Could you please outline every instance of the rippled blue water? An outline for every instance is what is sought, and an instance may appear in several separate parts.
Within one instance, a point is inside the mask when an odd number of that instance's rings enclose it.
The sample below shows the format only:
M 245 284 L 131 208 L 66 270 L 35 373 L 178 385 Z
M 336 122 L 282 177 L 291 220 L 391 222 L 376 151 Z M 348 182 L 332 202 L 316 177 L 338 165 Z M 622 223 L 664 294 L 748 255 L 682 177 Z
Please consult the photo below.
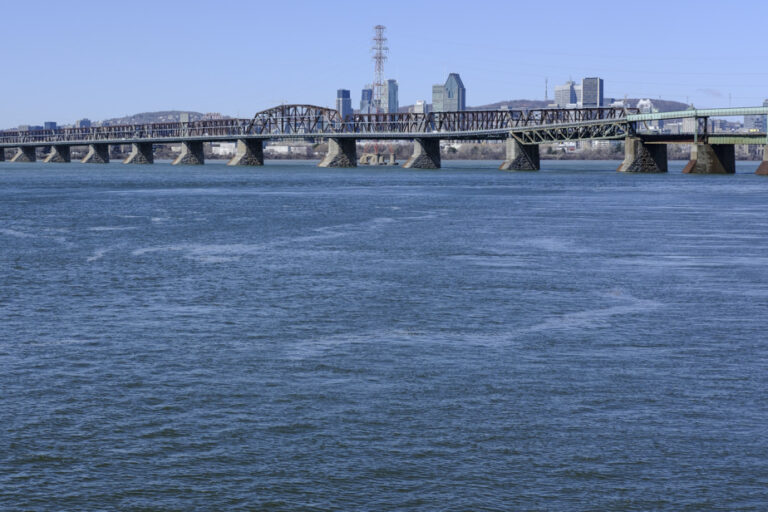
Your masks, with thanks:
M 504 173 L 487 163 L 447 162 L 440 171 L 366 168 L 321 171 L 311 163 L 271 164 L 261 169 L 234 169 L 215 163 L 197 167 L 0 163 L 0 510 L 765 510 L 768 499 L 768 343 L 766 337 L 768 294 L 768 179 L 751 175 L 757 163 L 740 164 L 737 176 L 683 176 L 678 162 L 668 175 L 624 175 L 614 172 L 617 162 L 546 162 L 539 173 Z

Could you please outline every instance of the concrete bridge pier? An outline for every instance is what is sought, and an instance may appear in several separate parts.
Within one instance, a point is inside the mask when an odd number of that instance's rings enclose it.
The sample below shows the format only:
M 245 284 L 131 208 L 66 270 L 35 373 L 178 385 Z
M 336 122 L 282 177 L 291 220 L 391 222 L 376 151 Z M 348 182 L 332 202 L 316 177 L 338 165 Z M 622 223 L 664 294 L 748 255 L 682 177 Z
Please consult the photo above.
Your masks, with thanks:
M 513 137 L 506 138 L 506 156 L 505 161 L 499 166 L 499 170 L 527 171 L 536 171 L 540 169 L 540 159 L 539 146 L 535 144 L 522 144 Z
M 683 173 L 690 174 L 735 174 L 735 146 L 732 144 L 723 144 L 713 145 L 700 143 L 694 145 L 691 152 L 691 158 L 683 170 Z
M 760 175 L 768 175 L 768 145 L 764 146 L 763 159 L 755 173 L 755 174 Z
M 263 141 L 260 139 L 237 139 L 236 152 L 234 157 L 229 161 L 227 165 L 232 166 L 264 166 Z
M 204 164 L 204 160 L 203 141 L 188 141 L 181 143 L 181 152 L 177 158 L 171 163 L 174 165 L 200 165 Z
M 645 144 L 642 139 L 635 137 L 627 137 L 625 140 L 625 156 L 624 160 L 617 170 L 618 172 L 635 173 L 663 173 L 668 172 L 667 148 L 666 144 Z
M 153 144 L 150 142 L 146 142 L 142 143 L 133 143 L 130 154 L 123 160 L 123 164 L 151 164 L 154 162 L 153 151 Z
M 17 152 L 10 161 L 12 162 L 36 162 L 36 148 L 28 146 L 23 146 L 18 148 Z
M 5 148 L 0 148 L 0 162 L 4 162 L 5 160 Z
M 70 146 L 58 145 L 53 145 L 50 152 L 43 161 L 45 163 L 68 163 L 71 161 L 70 150 Z
M 100 144 L 90 144 L 88 152 L 85 157 L 81 161 L 81 163 L 88 163 L 105 164 L 109 163 L 109 145 L 102 143 Z
M 356 145 L 356 140 L 349 138 L 328 138 L 328 151 L 324 159 L 317 165 L 320 167 L 328 167 L 349 168 L 357 166 Z
M 438 169 L 441 167 L 440 144 L 440 140 L 435 138 L 424 139 L 418 138 L 414 140 L 414 152 L 402 167 L 404 168 L 427 169 Z

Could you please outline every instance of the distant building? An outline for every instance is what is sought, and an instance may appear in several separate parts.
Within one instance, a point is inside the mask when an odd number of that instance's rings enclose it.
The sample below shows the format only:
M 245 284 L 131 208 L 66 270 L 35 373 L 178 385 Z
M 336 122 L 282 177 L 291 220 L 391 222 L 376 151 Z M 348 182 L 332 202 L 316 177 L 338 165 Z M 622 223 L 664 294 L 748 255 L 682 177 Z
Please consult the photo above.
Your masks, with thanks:
M 91 127 L 91 121 L 86 118 L 82 118 L 84 119 L 77 120 L 75 123 L 75 127 L 78 128 L 87 128 Z
M 444 85 L 433 85 L 432 99 L 433 111 L 437 112 L 454 111 L 461 111 L 466 110 L 466 90 L 462 81 L 458 73 L 450 73 Z
M 640 99 L 636 106 L 640 113 L 652 113 L 654 110 L 654 105 L 650 99 Z
M 412 111 L 413 113 L 424 114 L 428 113 L 428 106 L 426 101 L 424 100 L 417 100 L 413 107 Z
M 392 79 L 388 79 L 384 84 L 382 93 L 382 110 L 386 113 L 397 113 L 399 108 L 398 89 L 398 84 L 396 80 Z
M 578 101 L 575 86 L 575 82 L 569 80 L 564 85 L 555 86 L 554 92 L 555 96 L 555 103 L 557 107 L 565 108 L 569 105 L 577 104 Z
M 768 124 L 766 121 L 766 115 L 750 115 L 748 116 L 744 116 L 744 127 L 746 131 L 753 132 L 759 132 L 763 133 L 768 131 Z M 763 103 L 764 107 L 768 106 L 768 98 Z
M 581 103 L 584 108 L 596 107 L 600 107 L 604 105 L 604 88 L 603 79 L 596 77 L 587 77 L 582 80 L 582 94 Z
M 342 120 L 349 118 L 353 113 L 352 105 L 351 100 L 350 91 L 345 89 L 337 89 L 336 104 L 336 109 L 339 113 Z
M 57 128 L 57 123 L 55 122 L 44 122 L 44 124 L 43 126 L 45 130 L 56 130 Z
M 443 85 L 437 84 L 432 86 L 432 108 L 434 112 L 441 112 L 445 110 L 443 106 L 444 102 L 445 89 Z
M 360 113 L 366 114 L 372 112 L 373 108 L 373 89 L 369 87 L 367 88 L 363 88 L 361 92 Z
M 689 117 L 691 118 L 686 118 L 682 119 L 681 124 L 681 133 L 694 133 L 697 131 L 698 119 L 693 117 Z M 690 111 L 691 110 L 695 110 L 695 107 L 691 104 L 686 110 Z

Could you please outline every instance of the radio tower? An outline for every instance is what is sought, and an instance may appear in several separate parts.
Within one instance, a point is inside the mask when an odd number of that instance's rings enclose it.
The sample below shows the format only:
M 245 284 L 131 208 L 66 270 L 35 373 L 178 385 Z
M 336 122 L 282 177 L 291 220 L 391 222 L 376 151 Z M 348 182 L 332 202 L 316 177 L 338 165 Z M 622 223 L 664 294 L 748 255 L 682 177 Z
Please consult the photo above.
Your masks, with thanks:
M 374 111 L 377 113 L 381 112 L 383 89 L 384 84 L 383 79 L 383 69 L 389 49 L 386 45 L 387 39 L 384 35 L 385 26 L 377 24 L 374 28 L 375 32 L 372 49 L 373 55 L 373 59 L 375 63 L 375 75 L 373 85 L 373 101 Z

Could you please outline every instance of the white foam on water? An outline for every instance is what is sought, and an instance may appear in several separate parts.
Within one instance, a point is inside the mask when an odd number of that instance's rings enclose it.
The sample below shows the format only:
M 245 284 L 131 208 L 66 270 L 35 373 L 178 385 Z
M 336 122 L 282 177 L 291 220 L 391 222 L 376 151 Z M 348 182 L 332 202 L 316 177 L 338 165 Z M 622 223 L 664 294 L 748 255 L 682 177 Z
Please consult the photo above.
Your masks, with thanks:
M 103 249 L 98 249 L 93 252 L 93 254 L 86 259 L 87 262 L 91 262 L 96 261 L 102 259 L 105 254 L 111 250 L 108 248 L 101 248 Z
M 99 226 L 95 227 L 91 227 L 86 229 L 89 231 L 115 231 L 134 230 L 138 228 L 134 227 L 120 227 L 102 226 Z
M 632 314 L 651 311 L 660 308 L 663 304 L 657 301 L 637 298 L 612 290 L 608 295 L 616 298 L 626 303 L 617 305 L 568 313 L 549 318 L 538 324 L 516 331 L 520 334 L 566 329 L 593 327 L 615 316 Z
M 268 243 L 252 244 L 182 244 L 148 247 L 132 250 L 131 255 L 138 256 L 161 252 L 185 252 L 184 257 L 195 259 L 207 263 L 217 263 L 235 261 L 243 256 L 263 254 L 267 249 L 300 243 L 313 242 L 331 239 L 373 230 L 385 225 L 396 222 L 396 220 L 388 217 L 378 217 L 360 223 L 356 223 L 327 226 L 315 229 L 313 234 L 282 238 Z
M 6 228 L 0 228 L 0 234 L 2 234 L 19 238 L 35 238 L 37 235 L 27 233 L 12 229 Z

